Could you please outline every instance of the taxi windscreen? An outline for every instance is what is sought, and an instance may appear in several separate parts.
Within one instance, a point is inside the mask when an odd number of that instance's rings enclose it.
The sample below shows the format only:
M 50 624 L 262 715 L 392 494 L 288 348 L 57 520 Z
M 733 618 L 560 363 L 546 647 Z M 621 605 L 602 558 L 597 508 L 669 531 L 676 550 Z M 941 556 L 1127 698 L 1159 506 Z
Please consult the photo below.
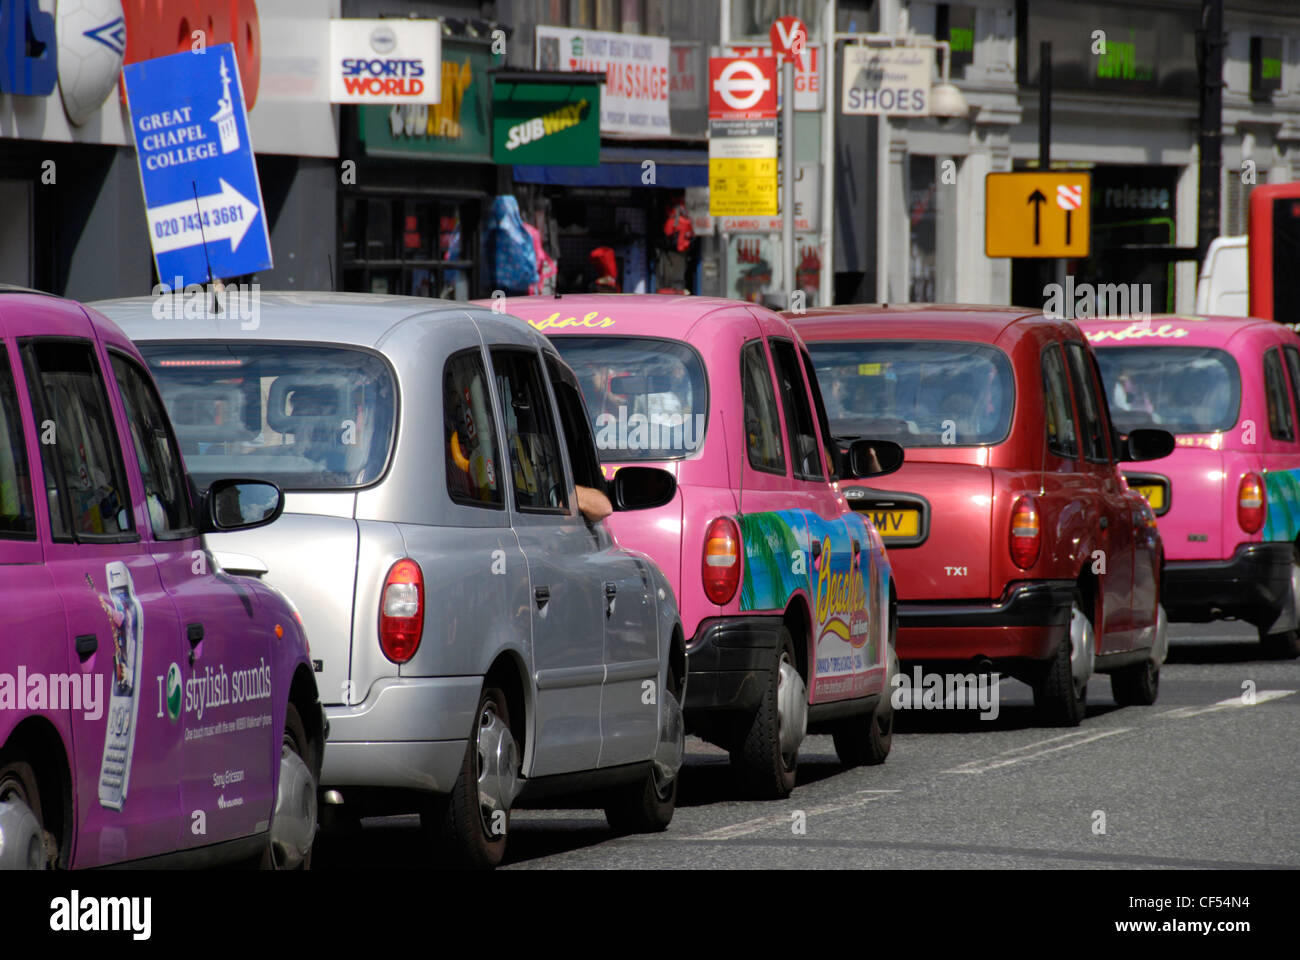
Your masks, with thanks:
M 656 461 L 688 457 L 702 445 L 707 421 L 707 381 L 702 361 L 694 349 L 679 341 L 633 337 L 591 337 L 558 336 L 551 339 L 579 380 L 602 462 Z
M 986 445 L 1001 442 L 1008 435 L 1014 404 L 1014 379 L 1008 358 L 1001 350 L 988 345 L 966 342 L 885 340 L 845 342 L 808 342 L 834 436 L 892 440 L 906 447 Z
M 355 349 L 284 344 L 210 343 L 138 343 L 153 373 L 179 441 L 188 470 L 201 487 L 220 477 L 254 477 L 269 480 L 286 490 L 323 490 L 358 487 L 376 481 L 384 472 L 392 443 L 395 416 L 395 385 L 388 365 L 375 355 Z
M 1141 427 L 1155 427 L 1177 434 L 1211 433 L 1232 428 L 1237 422 L 1241 390 L 1239 368 L 1231 355 L 1221 349 L 1187 346 L 1134 346 L 1130 347 L 1098 347 L 1096 351 L 1114 426 L 1122 433 Z

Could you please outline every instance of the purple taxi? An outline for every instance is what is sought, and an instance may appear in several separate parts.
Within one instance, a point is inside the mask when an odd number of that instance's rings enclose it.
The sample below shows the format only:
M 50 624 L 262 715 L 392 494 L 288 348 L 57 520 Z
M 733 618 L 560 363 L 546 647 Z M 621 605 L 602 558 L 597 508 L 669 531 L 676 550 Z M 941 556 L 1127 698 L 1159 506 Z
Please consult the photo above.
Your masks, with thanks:
M 283 510 L 282 495 L 272 483 L 221 479 L 196 496 L 154 384 L 136 349 L 115 325 L 77 303 L 28 291 L 0 288 L 0 868 L 90 867 L 121 863 L 203 865 L 243 860 L 286 869 L 309 865 L 316 824 L 316 789 L 326 730 L 298 612 L 278 591 L 255 580 L 223 574 L 201 542 L 202 533 L 262 526 Z

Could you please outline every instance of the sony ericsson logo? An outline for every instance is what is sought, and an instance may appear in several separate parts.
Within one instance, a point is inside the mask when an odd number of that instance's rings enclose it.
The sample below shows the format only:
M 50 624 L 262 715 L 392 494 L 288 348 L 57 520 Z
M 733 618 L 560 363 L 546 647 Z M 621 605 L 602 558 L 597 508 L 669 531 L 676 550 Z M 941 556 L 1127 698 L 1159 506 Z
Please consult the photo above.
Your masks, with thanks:
M 110 49 L 119 56 L 124 56 L 126 39 L 126 26 L 123 18 L 119 16 L 113 20 L 83 32 L 84 36 L 102 44 Z

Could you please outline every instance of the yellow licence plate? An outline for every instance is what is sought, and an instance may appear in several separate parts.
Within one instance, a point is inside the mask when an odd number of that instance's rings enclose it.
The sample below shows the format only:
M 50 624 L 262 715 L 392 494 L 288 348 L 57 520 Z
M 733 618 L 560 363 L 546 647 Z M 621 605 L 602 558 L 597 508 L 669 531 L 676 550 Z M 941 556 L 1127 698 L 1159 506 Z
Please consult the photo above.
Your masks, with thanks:
M 1165 493 L 1163 485 L 1135 485 L 1133 488 L 1143 496 L 1149 503 L 1153 510 L 1162 510 L 1165 504 Z
M 883 539 L 918 537 L 920 532 L 920 511 L 912 509 L 903 510 L 874 510 L 869 512 L 872 522 Z

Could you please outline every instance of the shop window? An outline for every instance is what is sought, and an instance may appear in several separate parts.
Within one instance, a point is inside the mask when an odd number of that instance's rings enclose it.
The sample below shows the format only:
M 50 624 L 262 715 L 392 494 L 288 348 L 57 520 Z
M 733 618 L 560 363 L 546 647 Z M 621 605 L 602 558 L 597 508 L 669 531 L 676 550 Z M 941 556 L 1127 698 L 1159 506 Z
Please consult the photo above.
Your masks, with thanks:
M 343 290 L 436 297 L 463 300 L 479 294 L 475 286 L 480 198 L 447 200 L 433 197 L 365 196 L 344 196 L 340 204 L 340 266 Z

